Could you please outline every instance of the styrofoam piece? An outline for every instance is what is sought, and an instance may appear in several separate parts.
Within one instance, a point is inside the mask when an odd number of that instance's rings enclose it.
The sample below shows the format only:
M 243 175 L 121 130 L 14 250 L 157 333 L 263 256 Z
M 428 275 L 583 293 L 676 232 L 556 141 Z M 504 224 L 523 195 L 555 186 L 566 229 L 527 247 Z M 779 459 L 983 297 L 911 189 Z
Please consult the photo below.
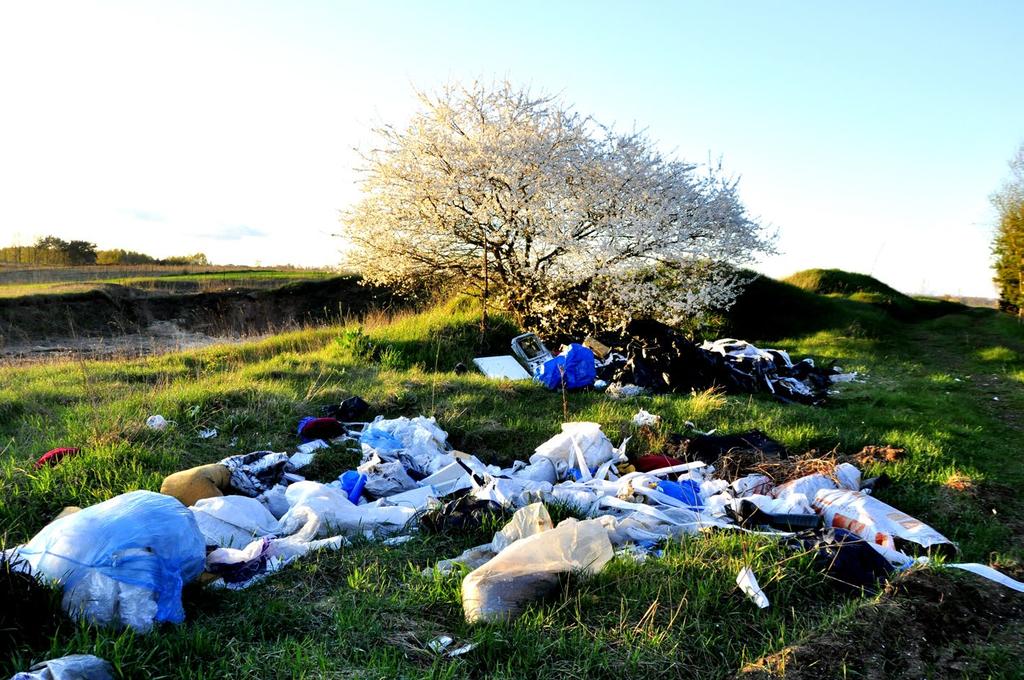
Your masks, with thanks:
M 499 356 L 473 358 L 473 362 L 481 372 L 490 378 L 517 380 L 528 380 L 532 377 L 512 355 L 501 355 Z
M 419 486 L 430 486 L 439 495 L 443 496 L 465 488 L 472 488 L 472 482 L 467 472 L 459 463 L 455 462 L 443 467 L 435 473 L 419 481 Z

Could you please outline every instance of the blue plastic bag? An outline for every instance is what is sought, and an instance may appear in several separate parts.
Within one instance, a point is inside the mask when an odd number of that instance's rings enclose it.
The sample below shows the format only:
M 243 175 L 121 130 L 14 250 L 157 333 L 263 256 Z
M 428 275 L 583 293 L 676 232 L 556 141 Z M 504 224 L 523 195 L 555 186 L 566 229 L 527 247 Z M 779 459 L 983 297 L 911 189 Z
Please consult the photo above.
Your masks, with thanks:
M 373 423 L 364 429 L 360 436 L 360 442 L 378 451 L 385 452 L 390 452 L 399 451 L 406 448 L 402 441 L 393 435 L 383 430 L 374 429 Z
M 555 390 L 562 388 L 563 374 L 566 389 L 576 389 L 592 385 L 596 377 L 596 370 L 593 352 L 589 348 L 574 342 L 562 353 L 544 363 L 536 376 L 548 389 Z
M 700 492 L 700 486 L 697 482 L 687 479 L 678 482 L 669 480 L 663 480 L 657 485 L 657 490 L 682 502 L 692 511 L 699 511 L 703 506 L 703 499 Z
M 118 582 L 150 591 L 157 607 L 152 621 L 178 623 L 184 620 L 181 591 L 184 584 L 193 580 L 202 572 L 205 564 L 205 542 L 191 511 L 173 497 L 149 491 L 140 490 L 120 495 L 51 522 L 26 544 L 16 549 L 16 554 L 24 559 L 35 572 L 61 584 L 68 595 L 83 579 L 100 574 Z M 122 621 L 140 631 L 149 629 L 145 621 Z

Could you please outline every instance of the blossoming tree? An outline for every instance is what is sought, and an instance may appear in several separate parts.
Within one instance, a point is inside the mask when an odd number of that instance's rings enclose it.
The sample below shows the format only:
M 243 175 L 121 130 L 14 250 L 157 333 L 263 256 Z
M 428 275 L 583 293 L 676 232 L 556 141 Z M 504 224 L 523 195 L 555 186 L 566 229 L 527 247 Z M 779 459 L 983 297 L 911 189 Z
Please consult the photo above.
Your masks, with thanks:
M 662 156 L 643 133 L 620 134 L 577 113 L 554 97 L 537 97 L 506 82 L 497 85 L 449 86 L 435 95 L 420 94 L 421 108 L 405 128 L 386 127 L 376 130 L 381 144 L 367 153 L 362 200 L 342 217 L 341 235 L 349 241 L 347 258 L 370 282 L 395 286 L 447 288 L 472 292 L 511 313 L 528 328 L 573 331 L 610 327 L 634 317 L 652 317 L 671 323 L 732 303 L 742 283 L 732 266 L 770 249 L 759 224 L 748 216 L 737 195 L 735 180 L 722 176 L 720 168 L 705 167 Z

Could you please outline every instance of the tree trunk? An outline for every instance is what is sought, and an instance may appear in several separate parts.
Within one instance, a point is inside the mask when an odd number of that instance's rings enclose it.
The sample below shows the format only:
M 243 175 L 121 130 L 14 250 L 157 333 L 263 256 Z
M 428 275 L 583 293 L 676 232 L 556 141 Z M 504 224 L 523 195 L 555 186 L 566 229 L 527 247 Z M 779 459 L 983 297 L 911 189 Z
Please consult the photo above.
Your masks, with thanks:
M 488 262 L 488 254 L 486 246 L 483 249 L 482 265 L 483 287 L 481 299 L 480 342 L 481 352 L 484 348 L 486 335 L 488 327 L 487 309 L 489 289 Z

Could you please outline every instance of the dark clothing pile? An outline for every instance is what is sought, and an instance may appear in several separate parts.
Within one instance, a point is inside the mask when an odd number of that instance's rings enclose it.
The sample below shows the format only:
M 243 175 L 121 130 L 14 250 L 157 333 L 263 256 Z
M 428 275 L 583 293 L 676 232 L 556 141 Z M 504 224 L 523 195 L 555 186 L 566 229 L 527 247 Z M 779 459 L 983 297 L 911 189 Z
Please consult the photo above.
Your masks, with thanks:
M 730 393 L 768 392 L 783 401 L 816 405 L 825 402 L 832 377 L 840 372 L 834 368 L 817 368 L 809 358 L 794 364 L 785 352 L 774 350 L 761 350 L 743 341 L 727 340 L 698 346 L 673 329 L 656 320 L 631 321 L 600 369 L 598 377 L 611 383 L 634 384 L 656 393 L 676 392 L 719 387 Z
M 759 430 L 754 429 L 736 435 L 702 434 L 694 434 L 690 436 L 675 434 L 669 435 L 668 453 L 687 462 L 694 460 L 714 461 L 728 454 L 751 454 L 766 459 L 783 459 L 788 457 L 788 453 L 784 445 Z

